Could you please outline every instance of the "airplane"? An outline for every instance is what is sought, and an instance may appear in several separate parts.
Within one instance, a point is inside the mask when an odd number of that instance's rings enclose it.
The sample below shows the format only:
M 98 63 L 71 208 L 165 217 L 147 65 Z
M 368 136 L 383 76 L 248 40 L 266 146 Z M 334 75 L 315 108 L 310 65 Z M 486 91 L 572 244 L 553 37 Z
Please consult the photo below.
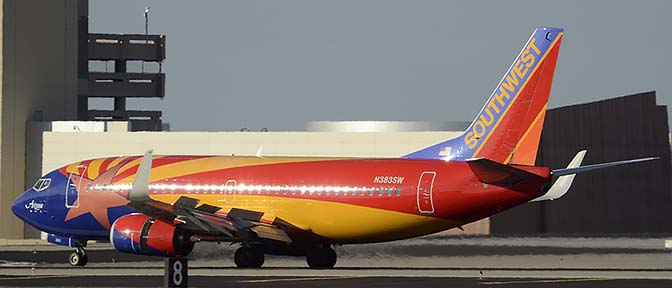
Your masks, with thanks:
M 462 226 L 528 202 L 558 199 L 568 191 L 576 174 L 591 170 L 657 159 L 646 158 L 580 166 L 587 151 L 579 151 L 566 168 L 558 169 L 534 166 L 558 54 L 564 31 L 560 28 L 538 28 L 533 33 L 468 129 L 460 136 L 396 158 L 327 158 L 243 156 L 216 156 L 154 155 L 151 150 L 140 156 L 99 158 L 76 162 L 47 173 L 13 202 L 12 210 L 17 217 L 47 234 L 47 242 L 76 248 L 67 261 L 74 266 L 85 266 L 88 260 L 85 248 L 89 240 L 109 241 L 116 250 L 126 253 L 167 257 L 186 257 L 199 241 L 240 243 L 234 255 L 235 266 L 246 268 L 262 267 L 266 255 L 305 256 L 309 268 L 330 268 L 336 266 L 337 256 L 333 246 L 391 241 L 426 235 Z

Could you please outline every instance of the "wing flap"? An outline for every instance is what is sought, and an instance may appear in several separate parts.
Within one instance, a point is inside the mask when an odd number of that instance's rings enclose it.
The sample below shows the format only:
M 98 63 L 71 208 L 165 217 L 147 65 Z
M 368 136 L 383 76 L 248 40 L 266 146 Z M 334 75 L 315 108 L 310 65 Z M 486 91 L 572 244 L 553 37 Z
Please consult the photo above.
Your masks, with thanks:
M 274 226 L 259 225 L 249 229 L 255 232 L 259 237 L 289 243 L 293 242 L 292 241 L 285 231 L 281 229 Z

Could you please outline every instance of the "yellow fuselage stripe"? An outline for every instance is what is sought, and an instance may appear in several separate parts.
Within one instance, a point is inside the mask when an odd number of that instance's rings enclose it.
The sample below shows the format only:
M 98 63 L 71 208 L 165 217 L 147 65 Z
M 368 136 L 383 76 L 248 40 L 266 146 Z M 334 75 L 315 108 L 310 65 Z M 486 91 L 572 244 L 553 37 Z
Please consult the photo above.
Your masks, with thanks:
M 271 214 L 292 224 L 299 228 L 315 234 L 344 244 L 355 243 L 382 242 L 409 238 L 433 233 L 456 227 L 463 224 L 456 221 L 360 206 L 350 204 L 309 199 L 301 199 L 260 195 L 236 195 L 234 200 L 231 195 L 226 196 L 221 194 L 203 194 L 197 195 L 191 194 L 187 196 L 201 200 L 200 204 L 207 204 L 223 208 L 220 212 L 227 213 L 232 208 L 242 209 Z M 159 202 L 174 203 L 182 195 L 164 194 L 155 194 L 151 197 Z M 415 195 L 405 196 L 410 203 L 414 203 Z M 377 199 L 374 201 L 386 201 L 383 199 Z
M 231 157 L 222 162 L 222 157 L 206 157 L 183 161 L 152 168 L 151 173 L 151 182 L 183 176 L 187 173 L 190 174 L 196 174 L 230 168 L 234 168 L 259 165 L 315 161 L 341 159 L 339 158 L 305 158 L 283 157 L 271 157 L 267 158 L 253 157 Z M 119 180 L 119 183 L 131 183 L 136 175 L 133 174 Z M 123 173 L 123 170 L 117 173 Z M 137 162 L 135 160 L 131 162 Z

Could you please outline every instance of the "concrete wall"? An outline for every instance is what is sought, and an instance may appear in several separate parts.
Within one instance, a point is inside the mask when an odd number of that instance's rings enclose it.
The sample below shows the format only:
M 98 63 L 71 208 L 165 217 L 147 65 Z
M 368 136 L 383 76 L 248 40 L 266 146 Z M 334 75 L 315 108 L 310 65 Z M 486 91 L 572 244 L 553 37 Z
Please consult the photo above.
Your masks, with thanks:
M 77 74 L 77 34 L 78 0 L 45 1 L 31 0 L 2 0 L 1 10 L 2 20 L 2 49 L 0 109 L 0 219 L 4 219 L 0 227 L 0 238 L 23 238 L 23 224 L 13 216 L 9 207 L 12 201 L 25 187 L 25 163 L 26 123 L 30 120 L 61 120 L 76 119 Z
M 263 146 L 262 155 L 271 156 L 323 156 L 346 157 L 397 157 L 459 135 L 455 132 L 388 132 L 384 133 L 286 132 L 129 132 L 116 130 L 101 133 L 91 132 L 43 132 L 42 174 L 67 164 L 85 159 L 115 155 L 138 155 L 149 149 L 154 149 L 154 154 L 231 155 L 254 155 L 261 145 Z

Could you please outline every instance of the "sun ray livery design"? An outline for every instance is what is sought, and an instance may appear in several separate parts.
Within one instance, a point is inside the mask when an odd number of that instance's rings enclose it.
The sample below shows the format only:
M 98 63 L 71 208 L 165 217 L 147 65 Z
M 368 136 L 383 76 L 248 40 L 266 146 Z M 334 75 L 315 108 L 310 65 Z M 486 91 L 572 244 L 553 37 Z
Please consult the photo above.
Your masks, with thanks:
M 580 166 L 586 151 L 580 151 L 565 169 L 533 167 L 563 32 L 560 28 L 539 28 L 533 34 L 467 131 L 460 137 L 437 144 L 397 159 L 354 158 L 261 157 L 153 155 L 150 150 L 141 156 L 100 158 L 77 162 L 48 173 L 14 201 L 12 211 L 27 223 L 49 234 L 49 242 L 77 248 L 69 259 L 71 265 L 81 266 L 87 263 L 86 240 L 109 240 L 117 251 L 135 254 L 179 257 L 188 255 L 196 242 L 207 241 L 240 243 L 233 259 L 238 267 L 262 267 L 265 254 L 305 256 L 309 268 L 329 268 L 336 264 L 335 245 L 390 241 L 425 235 L 460 226 L 492 215 L 527 202 L 557 199 L 567 193 L 576 173 L 654 159 L 650 158 Z
M 73 185 L 77 191 L 85 191 L 80 193 L 72 205 L 77 207 L 74 209 L 69 209 L 64 219 L 67 222 L 74 218 L 87 213 L 91 214 L 100 225 L 106 229 L 110 229 L 110 224 L 108 216 L 108 208 L 127 205 L 128 201 L 125 197 L 114 193 L 98 193 L 103 189 L 107 190 L 112 185 L 112 179 L 121 166 L 118 166 L 105 171 L 99 175 L 95 174 L 96 179 L 90 179 L 77 175 L 71 175 L 69 185 Z M 97 159 L 95 162 L 99 160 L 108 160 L 106 159 Z

